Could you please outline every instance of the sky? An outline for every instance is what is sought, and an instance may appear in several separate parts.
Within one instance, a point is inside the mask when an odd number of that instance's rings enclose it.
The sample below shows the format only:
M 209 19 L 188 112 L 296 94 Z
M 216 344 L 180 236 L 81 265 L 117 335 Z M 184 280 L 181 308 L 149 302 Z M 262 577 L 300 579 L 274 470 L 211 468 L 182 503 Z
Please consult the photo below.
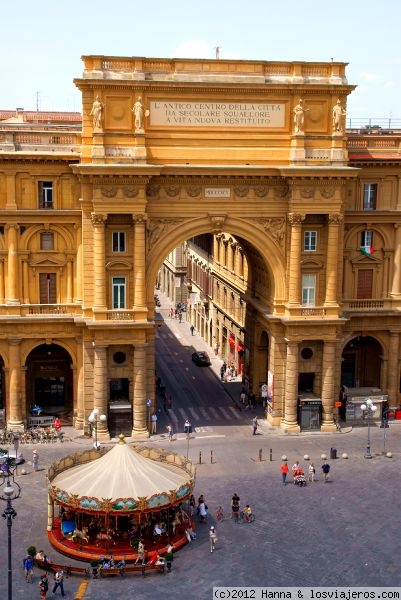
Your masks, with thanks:
M 346 73 L 349 84 L 358 86 L 347 100 L 347 125 L 368 120 L 391 120 L 401 126 L 401 0 L 334 0 L 330 2 L 319 0 L 200 0 L 140 0 L 19 0 L 15 2 L 3 0 L 1 9 L 0 62 L 0 109 L 12 110 L 19 107 L 29 110 L 81 110 L 81 97 L 72 79 L 81 77 L 83 69 L 81 55 L 134 56 L 153 58 L 215 58 L 215 47 L 220 46 L 220 58 L 275 61 L 336 61 L 349 63 Z

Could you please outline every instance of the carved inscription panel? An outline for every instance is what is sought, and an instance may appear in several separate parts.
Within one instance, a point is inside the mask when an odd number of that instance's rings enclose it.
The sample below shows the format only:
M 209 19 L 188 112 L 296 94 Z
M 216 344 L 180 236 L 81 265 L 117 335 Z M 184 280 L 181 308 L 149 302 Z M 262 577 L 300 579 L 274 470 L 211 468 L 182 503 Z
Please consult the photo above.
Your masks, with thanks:
M 247 103 L 225 102 L 201 102 L 179 101 L 161 101 L 150 101 L 150 126 L 209 127 L 280 128 L 284 128 L 285 120 L 285 103 Z

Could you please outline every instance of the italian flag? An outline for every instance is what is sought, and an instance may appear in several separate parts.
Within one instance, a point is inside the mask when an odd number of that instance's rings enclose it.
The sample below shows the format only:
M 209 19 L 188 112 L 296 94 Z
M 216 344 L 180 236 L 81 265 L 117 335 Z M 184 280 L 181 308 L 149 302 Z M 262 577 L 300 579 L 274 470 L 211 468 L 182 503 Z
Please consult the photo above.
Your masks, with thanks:
M 371 256 L 374 252 L 374 248 L 371 246 L 360 246 L 360 251 L 363 255 L 367 256 Z

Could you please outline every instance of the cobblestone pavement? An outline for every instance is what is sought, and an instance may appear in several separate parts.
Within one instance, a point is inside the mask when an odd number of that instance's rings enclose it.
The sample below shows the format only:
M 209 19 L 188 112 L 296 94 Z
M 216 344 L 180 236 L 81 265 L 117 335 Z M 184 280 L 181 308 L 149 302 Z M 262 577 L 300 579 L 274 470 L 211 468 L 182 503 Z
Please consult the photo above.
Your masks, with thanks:
M 176 595 L 204 599 L 212 598 L 212 585 L 233 586 L 263 585 L 268 586 L 400 586 L 398 519 L 401 426 L 395 423 L 390 426 L 386 448 L 393 450 L 393 459 L 382 455 L 383 429 L 372 427 L 372 460 L 364 459 L 367 429 L 355 429 L 349 434 L 306 434 L 287 436 L 262 428 L 261 434 L 253 437 L 248 426 L 225 432 L 225 438 L 215 438 L 199 435 L 190 440 L 189 456 L 197 463 L 202 450 L 202 464 L 197 466 L 196 496 L 204 492 L 210 513 L 208 525 L 198 525 L 199 538 L 176 554 L 171 575 L 152 573 L 144 578 L 138 575 L 104 580 L 90 580 L 84 597 L 91 600 L 102 600 L 112 598 L 154 598 L 168 590 Z M 18 514 L 12 526 L 14 573 L 14 598 L 38 598 L 38 572 L 32 586 L 24 581 L 22 559 L 27 547 L 32 544 L 60 560 L 64 560 L 48 545 L 46 533 L 46 489 L 45 470 L 35 473 L 28 462 L 24 467 L 28 474 L 16 476 L 22 488 L 21 498 L 13 502 Z M 220 503 L 228 514 L 230 498 L 235 491 L 240 495 L 242 504 L 250 502 L 256 515 L 255 523 L 235 524 L 229 519 L 217 524 L 218 540 L 216 553 L 210 554 L 208 544 L 208 527 L 214 520 L 214 511 Z M 286 454 L 291 465 L 297 458 L 305 465 L 304 455 L 308 454 L 316 466 L 318 480 L 304 488 L 282 484 L 279 469 L 282 454 Z M 46 469 L 59 456 L 88 447 L 91 443 L 85 438 L 77 437 L 62 444 L 39 446 L 41 468 Z M 332 466 L 330 482 L 324 484 L 321 474 L 321 453 L 329 453 L 331 447 L 336 447 L 340 455 L 347 451 L 349 458 L 329 461 Z M 71 576 L 64 582 L 68 597 L 74 597 L 82 580 Z M 6 526 L 3 521 L 0 545 L 4 573 L 7 554 Z M 176 451 L 185 453 L 187 441 L 179 436 L 174 445 Z M 7 579 L 4 575 L 0 580 L 0 598 L 6 598 Z M 153 443 L 164 446 L 165 436 L 157 436 Z M 32 447 L 27 446 L 22 448 L 28 460 Z M 67 430 L 67 437 L 73 434 L 72 430 Z M 262 448 L 262 462 L 258 459 Z M 213 464 L 209 462 L 213 450 Z
M 261 420 L 259 434 L 252 437 L 251 419 L 255 411 L 247 411 L 247 417 L 230 425 L 214 426 L 212 431 L 196 430 L 188 445 L 184 435 L 179 433 L 173 447 L 177 452 L 187 454 L 197 465 L 195 496 L 204 493 L 210 512 L 207 525 L 198 525 L 198 539 L 176 553 L 171 574 L 150 573 L 144 578 L 138 575 L 87 581 L 86 590 L 81 587 L 84 580 L 73 576 L 65 580 L 66 597 L 91 600 L 126 599 L 152 599 L 164 595 L 201 600 L 212 599 L 212 586 L 400 586 L 401 580 L 399 561 L 400 543 L 398 534 L 401 454 L 401 423 L 393 422 L 387 431 L 386 449 L 393 451 L 392 459 L 383 455 L 384 431 L 375 425 L 371 429 L 373 459 L 364 459 L 367 440 L 367 427 L 350 429 L 331 434 L 309 433 L 289 435 Z M 20 468 L 17 479 L 22 488 L 21 497 L 13 503 L 18 514 L 12 525 L 14 599 L 39 598 L 39 573 L 35 572 L 34 585 L 26 583 L 23 576 L 22 559 L 28 546 L 32 544 L 60 562 L 70 563 L 50 547 L 46 533 L 47 502 L 45 473 L 52 461 L 64 455 L 90 447 L 92 442 L 66 427 L 66 443 L 38 446 L 41 471 L 34 473 L 30 463 L 33 446 L 21 447 L 28 462 Z M 214 554 L 209 551 L 208 530 L 218 506 L 222 505 L 228 516 L 230 499 L 235 491 L 240 495 L 242 505 L 250 502 L 256 516 L 254 524 L 235 524 L 229 519 L 217 524 L 218 544 Z M 306 467 L 305 454 L 316 465 L 317 481 L 304 488 L 282 484 L 279 468 L 285 453 L 291 466 L 297 459 Z M 0 549 L 3 565 L 3 576 L 0 580 L 0 598 L 7 598 L 7 530 L 5 522 L 0 520 Z M 332 467 L 330 482 L 323 483 L 321 469 L 321 453 L 329 454 L 332 447 L 336 447 L 338 456 L 347 453 L 348 459 L 329 460 Z M 221 384 L 224 391 L 237 401 L 241 383 Z M 189 339 L 189 323 L 181 323 L 180 335 L 184 342 Z M 151 437 L 152 444 L 167 446 L 165 434 Z M 219 372 L 220 359 L 214 359 L 211 367 Z M 202 349 L 204 342 L 197 339 L 197 348 Z M 171 331 L 178 327 L 178 323 L 171 323 Z M 21 475 L 23 467 L 28 473 Z

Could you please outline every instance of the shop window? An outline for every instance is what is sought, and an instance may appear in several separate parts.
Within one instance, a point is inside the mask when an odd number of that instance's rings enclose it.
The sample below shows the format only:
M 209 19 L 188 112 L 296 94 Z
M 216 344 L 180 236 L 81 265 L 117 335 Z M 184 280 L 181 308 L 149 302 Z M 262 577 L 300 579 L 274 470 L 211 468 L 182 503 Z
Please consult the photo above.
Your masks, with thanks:
M 363 197 L 363 210 L 376 210 L 377 194 L 377 184 L 364 184 Z
M 316 251 L 317 245 L 317 231 L 304 231 L 304 251 Z
M 316 275 L 312 274 L 306 274 L 302 276 L 302 306 L 315 306 L 316 288 Z
M 53 202 L 53 182 L 49 181 L 38 181 L 38 207 L 41 209 L 54 209 Z

